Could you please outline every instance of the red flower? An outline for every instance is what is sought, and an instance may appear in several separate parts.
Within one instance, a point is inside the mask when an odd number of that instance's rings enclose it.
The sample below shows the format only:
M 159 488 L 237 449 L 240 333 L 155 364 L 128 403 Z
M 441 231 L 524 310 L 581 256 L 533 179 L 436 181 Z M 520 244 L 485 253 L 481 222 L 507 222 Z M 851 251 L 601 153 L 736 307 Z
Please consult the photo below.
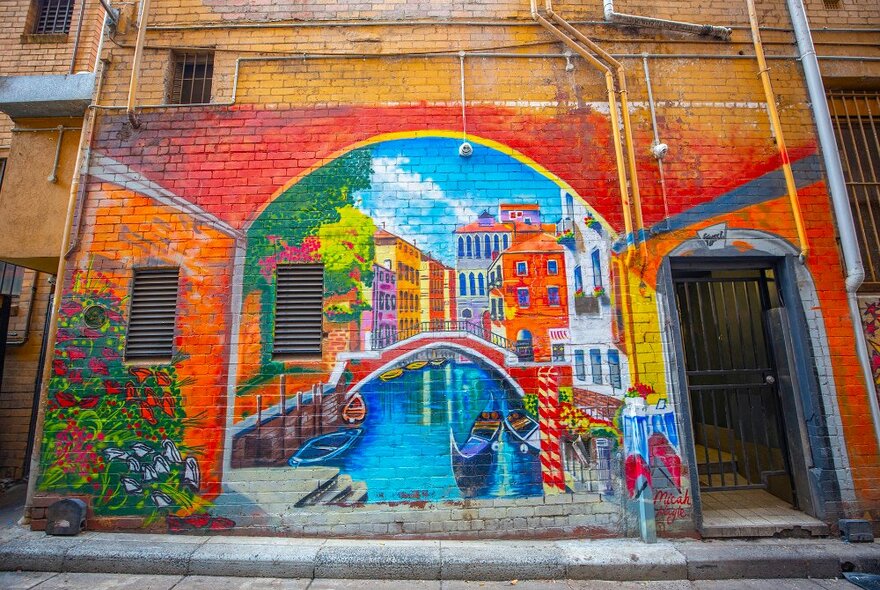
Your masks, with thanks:
M 60 407 L 64 408 L 68 408 L 72 407 L 76 404 L 76 400 L 70 393 L 64 392 L 58 392 L 55 397 L 57 402 Z
M 53 360 L 53 369 L 55 374 L 59 376 L 64 376 L 67 372 L 67 367 L 63 359 L 57 359 L 57 358 Z
M 74 370 L 76 371 L 71 371 L 69 378 L 72 383 L 82 383 L 82 371 L 80 370 Z
M 68 358 L 69 359 L 74 361 L 84 359 L 86 356 L 85 352 L 78 348 L 71 347 L 66 350 Z
M 106 394 L 111 395 L 117 395 L 121 393 L 121 388 L 117 382 L 106 380 L 105 379 L 104 384 Z
M 103 361 L 93 357 L 89 360 L 88 365 L 89 369 L 96 374 L 101 375 L 108 375 L 109 373 L 106 363 Z
M 115 360 L 119 358 L 119 354 L 115 350 L 105 347 L 102 350 L 102 355 L 105 359 L 110 360 Z
M 89 396 L 81 399 L 78 404 L 80 407 L 89 409 L 90 408 L 94 408 L 97 404 L 99 400 L 99 396 Z
M 95 339 L 100 338 L 103 336 L 101 332 L 90 328 L 84 328 L 82 332 L 86 338 Z

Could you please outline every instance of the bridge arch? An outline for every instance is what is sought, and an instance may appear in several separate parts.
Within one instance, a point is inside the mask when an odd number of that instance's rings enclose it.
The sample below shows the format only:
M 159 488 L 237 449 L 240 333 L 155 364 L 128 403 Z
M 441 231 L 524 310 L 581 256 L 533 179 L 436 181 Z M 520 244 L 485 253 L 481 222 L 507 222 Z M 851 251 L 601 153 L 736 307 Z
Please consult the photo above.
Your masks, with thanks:
M 413 349 L 395 357 L 374 370 L 351 386 L 346 393 L 346 399 L 358 391 L 364 384 L 378 378 L 383 373 L 427 351 L 437 349 L 452 349 L 470 358 L 475 362 L 493 371 L 518 394 L 521 398 L 525 396 L 525 392 L 520 384 L 510 376 L 508 372 L 500 365 L 474 349 L 455 342 L 436 341 Z

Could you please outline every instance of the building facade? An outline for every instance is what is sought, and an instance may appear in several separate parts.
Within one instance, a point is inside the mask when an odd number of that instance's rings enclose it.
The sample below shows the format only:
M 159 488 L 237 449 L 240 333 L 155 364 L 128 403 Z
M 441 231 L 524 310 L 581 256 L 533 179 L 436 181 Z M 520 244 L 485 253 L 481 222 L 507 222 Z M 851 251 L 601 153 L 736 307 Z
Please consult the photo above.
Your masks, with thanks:
M 878 200 L 876 178 L 857 174 L 878 169 L 876 137 L 864 132 L 876 121 L 880 50 L 871 31 L 880 25 L 880 9 L 870 0 L 806 3 L 845 165 L 843 179 L 828 167 L 822 114 L 815 111 L 815 84 L 793 48 L 800 2 L 762 1 L 750 16 L 749 3 L 646 2 L 533 4 L 511 1 L 352 4 L 153 0 L 148 12 L 122 3 L 93 56 L 99 63 L 71 203 L 69 245 L 54 252 L 61 271 L 39 427 L 30 516 L 40 528 L 46 504 L 66 495 L 85 499 L 96 527 L 191 531 L 203 528 L 273 534 L 501 537 L 730 534 L 714 510 L 720 494 L 785 515 L 812 534 L 826 534 L 841 515 L 875 519 L 880 511 L 877 393 L 871 372 L 874 232 L 850 232 L 838 185 L 849 188 L 858 229 Z M 870 279 L 857 294 L 858 263 L 849 247 L 860 242 Z M 381 311 L 397 325 L 386 342 L 376 334 Z M 40 258 L 9 247 L 0 257 L 11 261 Z

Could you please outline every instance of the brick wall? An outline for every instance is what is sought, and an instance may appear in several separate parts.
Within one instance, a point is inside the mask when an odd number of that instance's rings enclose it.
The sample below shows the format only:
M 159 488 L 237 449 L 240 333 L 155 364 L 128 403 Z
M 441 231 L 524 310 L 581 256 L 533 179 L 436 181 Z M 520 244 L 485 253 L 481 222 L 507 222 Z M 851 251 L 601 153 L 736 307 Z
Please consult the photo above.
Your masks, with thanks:
M 296 534 L 484 536 L 632 534 L 635 502 L 646 481 L 657 489 L 665 534 L 692 534 L 691 474 L 681 436 L 689 426 L 670 348 L 676 342 L 662 315 L 661 262 L 683 250 L 701 255 L 696 232 L 723 225 L 732 236 L 725 254 L 795 255 L 798 244 L 747 28 L 743 4 L 619 2 L 618 11 L 736 26 L 730 43 L 585 24 L 582 29 L 620 57 L 626 69 L 645 223 L 656 230 L 633 262 L 617 242 L 624 227 L 603 77 L 527 20 L 528 5 L 510 2 L 352 5 L 310 3 L 287 6 L 156 0 L 140 84 L 138 127 L 113 110 L 99 109 L 81 241 L 66 282 L 43 444 L 41 493 L 86 495 L 102 527 L 144 522 L 174 531 L 205 528 Z M 878 456 L 842 289 L 842 275 L 806 92 L 795 60 L 771 59 L 771 72 L 790 156 L 796 164 L 811 253 L 798 275 L 823 421 L 818 435 L 828 514 L 877 511 Z M 462 315 L 448 331 L 418 333 L 381 348 L 370 347 L 365 294 L 378 258 L 374 236 L 383 228 L 464 278 L 464 297 L 490 296 L 494 287 L 467 281 L 470 270 L 490 271 L 493 257 L 459 250 L 451 239 L 484 212 L 503 228 L 529 269 L 546 263 L 528 240 L 560 243 L 565 255 L 559 273 L 528 281 L 528 298 L 501 292 L 506 318 Z M 123 357 L 133 267 L 178 265 L 182 270 L 173 359 L 130 364 Z M 323 354 L 301 359 L 272 355 L 278 263 L 324 263 Z M 163 107 L 172 48 L 215 48 L 214 106 Z M 98 104 L 118 108 L 127 96 L 134 31 L 130 28 L 105 46 L 110 63 Z M 533 52 L 529 57 L 469 55 L 464 59 L 467 133 L 476 150 L 471 160 L 457 156 L 462 126 L 460 51 Z M 861 33 L 816 32 L 826 52 L 876 56 Z M 670 146 L 663 178 L 648 150 L 654 135 L 641 53 L 647 52 L 659 138 Z M 497 424 L 513 411 L 539 425 L 544 441 L 519 442 L 512 427 Z M 565 290 L 565 328 L 528 314 L 551 304 L 550 288 Z M 879 75 L 878 62 L 826 61 L 831 76 Z M 538 204 L 542 223 L 525 225 L 498 216 L 508 204 Z M 773 27 L 764 34 L 769 56 L 792 56 L 791 33 Z M 845 26 L 854 13 L 877 20 L 870 2 L 824 17 L 823 26 Z M 588 316 L 577 304 L 579 281 L 605 290 Z M 599 3 L 557 6 L 571 19 L 601 20 Z M 788 28 L 783 2 L 760 6 L 763 25 Z M 346 26 L 283 23 L 261 28 L 258 22 L 293 18 L 346 19 Z M 339 448 L 339 454 L 314 463 L 301 461 L 317 448 Z M 528 346 L 552 341 L 560 346 L 558 358 Z M 86 323 L 86 310 L 98 306 L 107 321 Z M 599 368 L 578 368 L 596 350 Z M 482 427 L 491 433 L 486 445 L 473 437 Z M 450 293 L 426 293 L 452 307 Z M 352 59 L 327 53 L 364 53 Z M 360 402 L 367 415 L 351 414 Z

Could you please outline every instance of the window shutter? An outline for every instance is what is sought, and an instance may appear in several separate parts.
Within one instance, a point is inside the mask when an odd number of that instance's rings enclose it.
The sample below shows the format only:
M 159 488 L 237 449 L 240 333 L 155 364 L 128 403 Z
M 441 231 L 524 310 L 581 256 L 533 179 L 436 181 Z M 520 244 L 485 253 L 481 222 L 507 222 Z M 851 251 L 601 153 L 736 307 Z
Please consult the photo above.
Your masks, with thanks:
M 144 269 L 135 271 L 126 344 L 126 359 L 145 358 L 170 358 L 173 353 L 174 334 L 179 284 L 179 268 L 171 269 Z
M 278 265 L 277 270 L 277 282 L 274 339 L 273 353 L 283 355 L 315 355 L 321 353 L 324 287 L 323 282 L 323 264 L 298 264 L 296 265 Z

